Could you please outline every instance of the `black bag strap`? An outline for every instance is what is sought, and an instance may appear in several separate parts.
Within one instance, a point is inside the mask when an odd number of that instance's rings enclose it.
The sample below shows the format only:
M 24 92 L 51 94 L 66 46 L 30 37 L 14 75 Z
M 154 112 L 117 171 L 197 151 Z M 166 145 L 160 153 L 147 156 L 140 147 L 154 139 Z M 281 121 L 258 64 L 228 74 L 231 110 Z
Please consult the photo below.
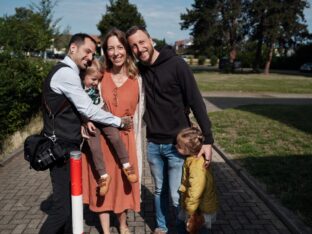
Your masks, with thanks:
M 55 118 L 57 115 L 58 114 L 68 106 L 70 105 L 70 104 L 66 97 L 64 101 L 60 107 L 56 112 L 54 115 L 51 109 L 48 105 L 44 96 L 43 94 L 43 102 L 45 107 L 48 112 L 50 118 L 51 116 L 52 120 L 52 126 L 53 130 L 52 131 L 52 135 L 50 136 L 44 133 L 44 136 L 48 137 L 51 141 L 56 142 L 57 138 L 55 134 L 55 126 L 54 124 Z M 60 62 L 59 63 L 55 65 L 54 69 L 52 71 L 51 70 L 52 74 L 50 73 L 51 78 L 51 80 L 53 76 L 60 68 L 65 67 L 70 67 L 70 66 L 64 63 Z

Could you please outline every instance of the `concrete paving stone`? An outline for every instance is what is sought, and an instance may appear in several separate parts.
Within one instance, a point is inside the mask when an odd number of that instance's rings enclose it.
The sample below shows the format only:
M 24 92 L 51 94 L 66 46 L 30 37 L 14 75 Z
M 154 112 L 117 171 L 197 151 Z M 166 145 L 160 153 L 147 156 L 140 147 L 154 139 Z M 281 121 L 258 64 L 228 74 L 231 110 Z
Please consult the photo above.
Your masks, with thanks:
M 134 229 L 134 233 L 141 234 L 145 234 L 145 228 L 143 227 L 135 227 Z
M 236 233 L 261 233 L 289 233 L 286 227 L 245 183 L 240 179 L 232 168 L 223 160 L 221 156 L 214 152 L 213 167 L 220 203 L 220 210 L 217 216 L 217 221 L 209 233 L 221 234 Z M 4 211 L 0 208 L 0 230 L 10 230 L 9 234 L 19 225 L 26 225 L 23 233 L 29 233 L 36 234 L 47 216 L 39 207 L 51 196 L 51 184 L 48 172 L 36 172 L 27 168 L 27 165 L 22 158 L 15 157 L 4 167 L 0 168 L 0 184 L 12 185 L 10 191 L 18 195 L 16 200 L 10 202 L 11 197 L 5 201 L 9 203 L 2 203 L 2 198 L 0 201 L 0 207 L 6 207 Z M 128 219 L 130 228 L 134 234 L 139 233 L 150 233 L 155 227 L 155 214 L 153 202 L 153 193 L 154 189 L 153 182 L 148 164 L 144 158 L 142 185 L 142 211 L 138 214 L 130 211 Z M 93 214 L 90 218 L 85 216 L 84 230 L 92 234 L 100 233 L 100 225 L 97 215 Z M 21 212 L 18 217 L 24 216 L 28 223 L 19 223 L 21 219 L 17 219 L 16 225 L 11 218 Z M 19 184 L 12 179 L 16 173 L 16 168 L 21 168 Z M 112 234 L 118 233 L 116 222 L 112 222 Z M 11 211 L 24 206 L 28 210 L 21 210 Z M 5 198 L 5 196 L 0 189 L 0 197 Z M 172 216 L 169 223 L 173 224 Z M 8 211 L 8 217 L 4 214 Z M 28 187 L 32 186 L 32 190 Z M 1 223 L 4 219 L 5 223 Z
M 5 203 L 3 207 L 2 206 L 1 211 L 10 211 L 14 205 L 14 203 L 11 203 L 12 201 L 13 200 L 9 201 L 7 200 L 2 202 Z
M 23 233 L 24 234 L 34 234 L 39 232 L 39 229 L 34 229 L 28 228 L 24 230 Z
M 8 229 L 13 230 L 14 229 L 16 225 L 14 225 L 10 223 L 11 224 L 0 224 L 0 231 L 3 230 L 7 230 Z
M 246 213 L 250 212 L 250 208 L 245 206 L 240 206 L 240 204 L 236 204 L 236 206 L 233 206 L 232 209 L 233 210 L 244 213 L 246 214 Z
M 262 212 L 258 207 L 258 203 L 256 206 L 252 207 L 251 208 L 252 212 L 256 215 L 258 216 L 258 215 L 262 213 Z
M 136 222 L 144 222 L 144 218 L 140 216 L 136 216 L 135 219 Z
M 22 206 L 13 206 L 11 209 L 11 210 L 16 211 L 27 211 L 28 209 L 28 207 Z
M 243 225 L 244 229 L 249 230 L 262 230 L 263 229 L 263 225 L 255 224 L 245 224 Z
M 10 214 L 6 215 L 4 215 L 4 217 L 0 220 L 0 224 L 10 224 L 11 220 L 13 219 L 14 215 Z
M 230 220 L 230 222 L 229 220 L 230 224 L 234 230 L 241 229 L 242 227 L 242 226 L 239 221 L 235 220 Z
M 235 232 L 233 228 L 229 225 L 222 225 L 221 228 L 224 233 L 234 233 Z
M 39 226 L 41 222 L 41 219 L 36 219 L 32 218 L 28 224 L 27 229 L 37 229 L 41 226 Z
M 253 207 L 257 207 L 257 202 L 253 201 L 249 201 L 245 202 L 241 202 L 240 205 L 240 206 L 244 207 L 248 207 L 251 211 Z
M 0 234 L 11 234 L 12 232 L 12 230 L 10 229 L 3 229 L 5 230 L 1 230 Z
M 246 225 L 246 224 L 250 224 L 250 223 L 249 219 L 245 216 L 240 215 L 238 216 L 237 217 L 237 218 L 241 224 Z
M 275 234 L 282 233 L 277 230 L 276 229 L 273 225 L 267 225 L 263 227 L 266 229 L 266 230 L 268 234 Z
M 23 232 L 25 229 L 27 225 L 28 224 L 18 224 L 12 232 L 12 234 L 19 234 L 23 233 Z
M 12 219 L 10 223 L 17 225 L 22 224 L 29 224 L 30 220 L 31 219 L 26 218 L 28 219 L 25 218 L 21 219 L 14 219 L 16 218 Z
M 14 220 L 15 219 L 19 220 L 17 219 L 23 219 L 25 216 L 27 212 L 25 211 L 20 211 L 15 213 L 17 214 L 14 216 Z
M 248 218 L 250 220 L 253 222 L 255 220 L 257 220 L 257 217 L 252 211 L 248 210 L 250 211 L 246 211 L 245 214 Z

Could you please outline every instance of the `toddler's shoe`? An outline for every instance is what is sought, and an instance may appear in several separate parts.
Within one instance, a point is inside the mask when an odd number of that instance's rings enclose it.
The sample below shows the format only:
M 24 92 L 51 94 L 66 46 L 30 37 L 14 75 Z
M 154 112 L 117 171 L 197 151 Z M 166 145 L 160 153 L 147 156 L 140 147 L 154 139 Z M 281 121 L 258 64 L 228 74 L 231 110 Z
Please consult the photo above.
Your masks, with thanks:
M 105 196 L 108 191 L 111 180 L 111 176 L 109 174 L 107 177 L 103 178 L 102 177 L 98 180 L 99 194 L 101 196 Z
M 195 213 L 190 216 L 191 217 L 187 220 L 186 227 L 187 231 L 191 234 L 195 234 L 198 233 L 199 229 L 202 227 L 205 222 L 204 216 L 201 214 Z
M 129 182 L 134 183 L 138 181 L 138 178 L 136 174 L 135 175 L 134 167 L 130 165 L 129 167 L 123 168 L 123 172 L 124 172 Z

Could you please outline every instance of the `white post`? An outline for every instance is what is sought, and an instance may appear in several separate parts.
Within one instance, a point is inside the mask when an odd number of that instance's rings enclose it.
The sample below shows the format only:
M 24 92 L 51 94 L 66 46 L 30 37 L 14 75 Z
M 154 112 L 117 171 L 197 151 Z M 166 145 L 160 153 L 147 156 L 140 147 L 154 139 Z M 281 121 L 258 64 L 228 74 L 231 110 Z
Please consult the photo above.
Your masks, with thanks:
M 82 167 L 81 152 L 79 151 L 71 151 L 70 154 L 70 163 L 71 185 L 71 192 L 72 214 L 72 218 L 73 234 L 80 234 L 84 233 L 83 230 L 83 208 L 82 187 Z

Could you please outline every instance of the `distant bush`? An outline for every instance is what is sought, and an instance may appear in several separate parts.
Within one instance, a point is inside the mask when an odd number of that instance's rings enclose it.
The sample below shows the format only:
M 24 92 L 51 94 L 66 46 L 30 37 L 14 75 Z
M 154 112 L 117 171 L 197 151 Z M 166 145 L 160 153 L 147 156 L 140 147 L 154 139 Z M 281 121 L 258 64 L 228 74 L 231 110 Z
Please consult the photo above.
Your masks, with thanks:
M 198 57 L 198 65 L 204 65 L 206 58 L 206 57 L 201 55 L 201 56 Z
M 2 150 L 3 140 L 9 135 L 18 130 L 26 124 L 34 114 L 39 111 L 41 104 L 42 82 L 53 64 L 46 63 L 42 60 L 27 58 L 23 56 L 4 53 L 0 53 L 0 128 L 0 150 Z
M 211 56 L 210 60 L 211 66 L 213 66 L 217 65 L 218 61 L 218 60 L 217 56 L 213 55 L 214 56 Z

